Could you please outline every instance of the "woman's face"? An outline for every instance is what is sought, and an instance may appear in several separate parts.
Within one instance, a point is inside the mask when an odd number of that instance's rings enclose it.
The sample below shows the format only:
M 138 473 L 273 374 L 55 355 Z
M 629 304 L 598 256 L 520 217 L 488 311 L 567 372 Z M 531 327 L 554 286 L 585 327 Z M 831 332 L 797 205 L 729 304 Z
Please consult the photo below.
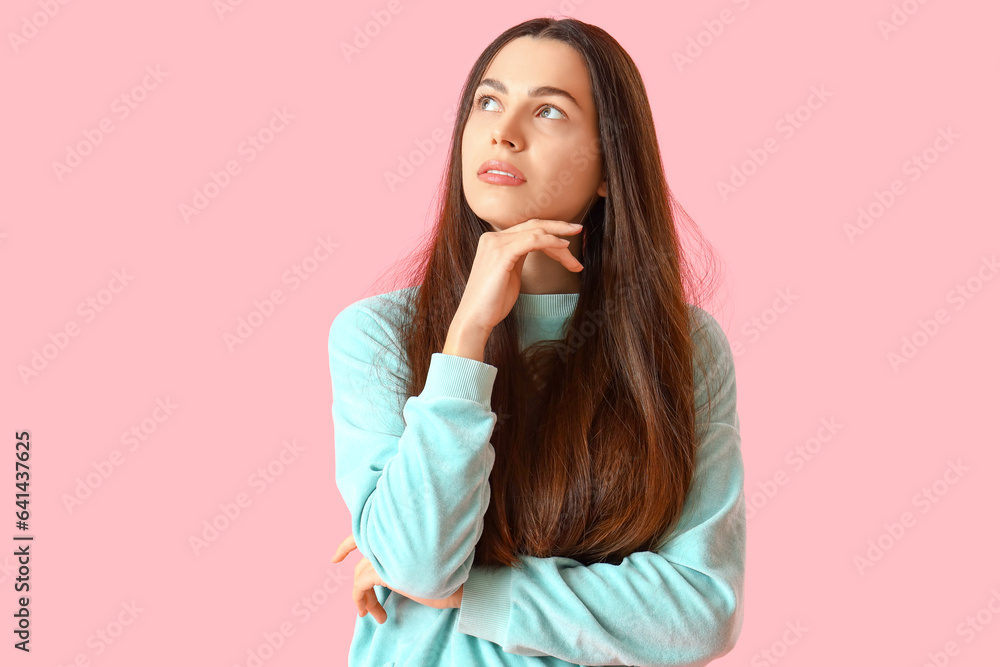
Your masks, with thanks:
M 499 231 L 533 218 L 579 222 L 597 196 L 606 196 L 606 183 L 603 179 L 597 119 L 587 66 L 574 48 L 560 41 L 524 36 L 511 41 L 494 57 L 473 97 L 473 103 L 462 137 L 462 169 L 464 194 L 473 212 Z M 513 185 L 483 180 L 484 163 L 489 160 L 505 161 L 522 175 Z M 565 91 L 571 98 L 555 91 Z

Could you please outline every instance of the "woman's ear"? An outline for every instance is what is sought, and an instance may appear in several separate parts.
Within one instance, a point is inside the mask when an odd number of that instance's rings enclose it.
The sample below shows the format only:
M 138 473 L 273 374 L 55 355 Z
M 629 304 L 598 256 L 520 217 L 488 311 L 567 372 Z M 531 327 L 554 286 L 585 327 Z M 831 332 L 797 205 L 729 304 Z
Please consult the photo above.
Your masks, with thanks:
M 597 194 L 602 197 L 607 197 L 607 182 L 605 178 L 601 182 L 597 190 Z

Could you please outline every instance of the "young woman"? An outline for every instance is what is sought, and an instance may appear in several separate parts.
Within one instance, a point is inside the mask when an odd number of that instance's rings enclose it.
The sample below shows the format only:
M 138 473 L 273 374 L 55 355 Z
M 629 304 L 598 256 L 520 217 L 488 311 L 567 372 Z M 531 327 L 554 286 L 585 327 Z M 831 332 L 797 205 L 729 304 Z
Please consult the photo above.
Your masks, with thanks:
M 575 19 L 527 21 L 502 33 L 478 58 L 464 86 L 452 140 L 445 189 L 432 242 L 411 276 L 416 285 L 355 301 L 336 316 L 329 337 L 337 484 L 352 516 L 352 534 L 339 546 L 334 562 L 359 549 L 352 594 L 359 613 L 349 654 L 349 666 L 614 665 L 703 665 L 731 651 L 742 628 L 745 551 L 744 480 L 733 357 L 717 321 L 696 303 L 708 283 L 697 279 L 681 250 L 644 85 L 633 60 L 607 32 Z

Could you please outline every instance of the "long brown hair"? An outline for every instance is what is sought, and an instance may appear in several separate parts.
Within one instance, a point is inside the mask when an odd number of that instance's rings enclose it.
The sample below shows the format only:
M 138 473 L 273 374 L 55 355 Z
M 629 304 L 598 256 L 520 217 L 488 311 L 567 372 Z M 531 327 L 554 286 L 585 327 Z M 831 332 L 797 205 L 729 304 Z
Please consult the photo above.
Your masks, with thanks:
M 511 40 L 527 35 L 563 41 L 578 50 L 588 68 L 596 108 L 608 196 L 596 200 L 583 220 L 581 292 L 562 341 L 539 341 L 521 351 L 516 308 L 491 332 L 483 361 L 498 368 L 490 405 L 498 417 L 491 439 L 496 458 L 489 478 L 491 498 L 473 563 L 518 567 L 517 555 L 570 557 L 586 564 L 605 562 L 618 564 L 632 552 L 658 549 L 680 516 L 692 479 L 697 441 L 693 361 L 703 368 L 706 360 L 693 358 L 692 310 L 713 287 L 708 271 L 697 280 L 678 239 L 672 208 L 679 208 L 667 187 L 645 86 L 634 62 L 616 40 L 600 28 L 572 19 L 535 18 L 510 28 L 492 42 L 473 65 L 461 94 L 436 221 L 427 243 L 411 259 L 410 284 L 420 286 L 409 293 L 397 323 L 398 353 L 408 374 L 398 386 L 399 404 L 423 390 L 432 354 L 441 351 L 473 264 L 480 235 L 493 229 L 472 211 L 463 194 L 461 141 L 475 91 L 493 57 Z M 702 239 L 702 259 L 714 267 L 714 255 Z

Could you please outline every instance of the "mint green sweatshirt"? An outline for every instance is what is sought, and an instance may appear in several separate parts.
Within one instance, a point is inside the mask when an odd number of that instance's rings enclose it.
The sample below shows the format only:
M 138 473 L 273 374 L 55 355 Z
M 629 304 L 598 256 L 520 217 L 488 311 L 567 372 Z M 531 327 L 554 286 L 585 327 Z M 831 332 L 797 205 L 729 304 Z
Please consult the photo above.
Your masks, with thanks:
M 387 371 L 406 377 L 391 335 L 389 308 L 412 287 L 358 300 L 342 310 L 333 321 L 329 337 L 337 486 L 351 515 L 351 529 L 361 555 L 368 558 L 379 577 L 393 587 L 424 599 L 447 598 L 464 584 L 461 608 L 432 609 L 380 585 L 374 589 L 389 618 L 381 625 L 370 614 L 356 619 L 348 667 L 454 667 L 603 665 L 660 666 L 701 666 L 731 651 L 742 628 L 745 554 L 744 477 L 733 358 L 725 333 L 711 315 L 692 304 L 695 348 L 709 354 L 709 383 L 695 364 L 696 402 L 700 407 L 712 385 L 712 416 L 699 420 L 695 476 L 680 522 L 661 550 L 632 553 L 619 564 L 583 564 L 571 558 L 520 556 L 524 568 L 471 566 L 491 496 L 489 478 L 495 455 L 490 439 L 498 417 L 491 409 L 491 394 L 498 367 L 465 357 L 434 352 L 421 394 L 401 400 L 382 383 L 392 381 Z M 520 294 L 514 306 L 522 323 L 522 345 L 567 336 L 564 327 L 578 303 L 579 294 Z M 337 544 L 345 531 L 335 530 Z

